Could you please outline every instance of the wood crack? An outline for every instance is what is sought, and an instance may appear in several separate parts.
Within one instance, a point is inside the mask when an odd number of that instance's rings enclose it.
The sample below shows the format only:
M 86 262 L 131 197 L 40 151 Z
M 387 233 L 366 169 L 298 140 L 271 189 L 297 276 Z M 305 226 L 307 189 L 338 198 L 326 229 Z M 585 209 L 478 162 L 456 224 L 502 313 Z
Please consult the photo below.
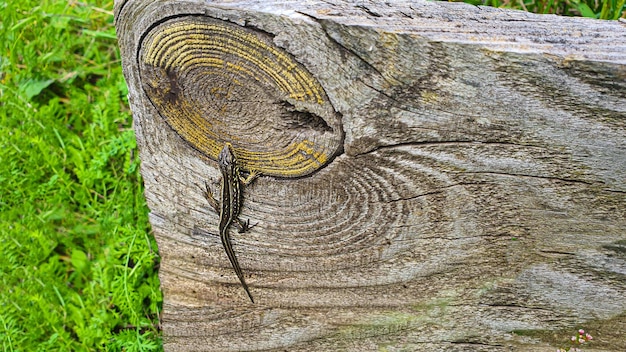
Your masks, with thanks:
M 563 182 L 581 184 L 588 185 L 592 185 L 595 183 L 581 180 L 563 178 L 559 177 L 549 176 L 534 175 L 528 174 L 521 174 L 500 172 L 490 171 L 464 171 L 458 174 L 484 174 L 511 177 L 535 178 L 540 179 L 550 180 Z
M 377 152 L 382 150 L 395 149 L 399 147 L 412 146 L 418 147 L 431 146 L 443 146 L 448 145 L 452 146 L 459 145 L 495 145 L 528 148 L 533 148 L 539 150 L 548 150 L 545 146 L 519 143 L 497 142 L 469 140 L 447 140 L 445 141 L 415 141 L 391 144 L 387 145 L 379 145 L 364 152 L 353 154 L 354 157 L 359 157 Z

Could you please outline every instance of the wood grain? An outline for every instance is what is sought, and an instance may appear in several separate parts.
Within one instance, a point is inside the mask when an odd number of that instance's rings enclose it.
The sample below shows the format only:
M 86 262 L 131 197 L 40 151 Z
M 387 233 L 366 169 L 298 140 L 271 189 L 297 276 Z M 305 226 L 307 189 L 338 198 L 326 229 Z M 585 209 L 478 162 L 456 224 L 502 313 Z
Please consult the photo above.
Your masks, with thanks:
M 626 349 L 626 79 L 626 27 L 623 23 L 538 15 L 452 3 L 347 1 L 236 1 L 230 2 L 129 0 L 116 2 L 116 24 L 134 118 L 151 221 L 161 256 L 160 278 L 164 296 L 162 323 L 166 351 L 286 350 L 291 351 L 375 351 L 379 350 L 466 351 L 552 350 L 565 345 L 573 332 L 582 326 L 596 337 L 589 350 L 620 351 Z M 148 66 L 149 45 L 167 47 L 160 39 L 174 23 L 225 28 L 243 38 L 250 35 L 264 43 L 260 56 L 273 60 L 269 52 L 281 52 L 319 88 L 321 100 L 300 101 L 271 83 L 258 85 L 257 74 L 236 76 L 237 87 L 226 105 L 201 103 L 216 97 L 206 93 L 235 85 L 233 75 L 223 64 L 169 72 L 155 60 Z M 232 231 L 233 246 L 257 304 L 249 303 L 221 247 L 217 230 L 218 218 L 196 186 L 219 178 L 212 147 L 233 139 L 249 165 L 266 165 L 267 174 L 246 188 L 241 218 L 257 225 L 243 235 Z M 264 162 L 263 153 L 282 151 L 294 141 L 310 141 L 326 158 L 298 174 L 298 163 Z M 170 121 L 183 109 L 197 122 L 194 137 L 188 137 Z M 188 60 L 229 60 L 227 50 L 188 50 Z M 230 38 L 214 31 L 196 40 L 201 47 Z M 181 83 L 174 90 L 182 103 L 171 104 L 164 98 L 172 89 L 172 72 Z M 242 46 L 235 62 L 255 50 Z M 177 32 L 178 40 L 185 42 L 185 32 Z

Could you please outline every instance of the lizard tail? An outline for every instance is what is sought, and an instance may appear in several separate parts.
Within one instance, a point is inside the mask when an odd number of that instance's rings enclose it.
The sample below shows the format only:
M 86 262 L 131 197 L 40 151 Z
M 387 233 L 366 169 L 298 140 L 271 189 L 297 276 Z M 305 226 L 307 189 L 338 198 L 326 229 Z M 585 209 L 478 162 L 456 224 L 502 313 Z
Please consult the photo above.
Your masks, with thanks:
M 254 300 L 245 281 L 243 274 L 231 245 L 227 229 L 221 235 L 221 240 L 229 260 L 235 272 L 252 303 L 254 303 Z

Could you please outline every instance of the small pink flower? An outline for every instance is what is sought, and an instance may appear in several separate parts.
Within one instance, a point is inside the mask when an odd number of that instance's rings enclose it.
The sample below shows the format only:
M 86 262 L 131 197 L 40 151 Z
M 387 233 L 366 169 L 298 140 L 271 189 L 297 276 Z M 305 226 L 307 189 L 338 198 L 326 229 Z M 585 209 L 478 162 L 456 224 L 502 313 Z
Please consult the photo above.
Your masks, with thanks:
M 584 335 L 585 333 L 586 332 L 582 329 L 581 328 L 578 332 L 579 334 Z
M 575 342 L 577 339 L 577 337 L 576 336 L 572 336 L 571 338 L 572 339 L 570 340 Z
M 592 340 L 593 339 L 592 334 L 591 336 L 588 332 L 585 337 L 586 337 L 587 340 Z

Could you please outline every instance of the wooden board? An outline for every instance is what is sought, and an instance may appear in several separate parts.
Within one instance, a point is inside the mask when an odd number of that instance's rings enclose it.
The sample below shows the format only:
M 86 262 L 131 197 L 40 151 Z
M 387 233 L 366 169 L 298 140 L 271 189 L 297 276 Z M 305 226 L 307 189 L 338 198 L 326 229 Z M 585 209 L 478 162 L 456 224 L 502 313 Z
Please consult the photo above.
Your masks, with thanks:
M 626 184 L 626 25 L 622 22 L 546 16 L 453 3 L 390 1 L 159 1 L 115 1 L 116 25 L 135 126 L 152 226 L 161 254 L 160 278 L 164 296 L 162 323 L 166 351 L 286 350 L 291 351 L 500 351 L 519 350 L 550 351 L 565 345 L 572 333 L 582 326 L 596 337 L 588 350 L 626 351 Z M 241 218 L 257 225 L 244 234 L 231 229 L 232 243 L 256 304 L 247 298 L 223 250 L 217 229 L 219 217 L 204 199 L 201 188 L 206 179 L 217 197 L 217 154 L 225 142 L 232 143 L 245 168 L 261 170 L 265 175 L 246 188 Z

